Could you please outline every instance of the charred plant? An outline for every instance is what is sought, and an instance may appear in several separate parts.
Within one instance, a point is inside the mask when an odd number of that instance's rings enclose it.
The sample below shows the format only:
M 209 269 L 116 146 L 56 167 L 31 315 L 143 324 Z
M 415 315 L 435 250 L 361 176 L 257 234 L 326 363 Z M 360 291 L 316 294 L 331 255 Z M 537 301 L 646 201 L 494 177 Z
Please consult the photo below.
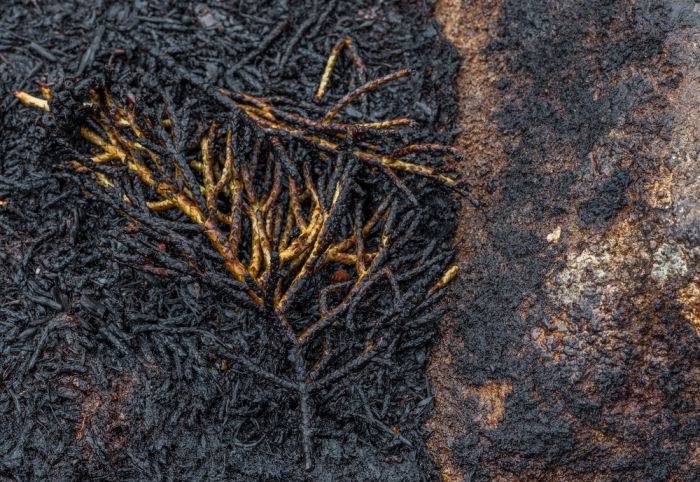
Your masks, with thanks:
M 234 290 L 244 294 L 260 313 L 260 321 L 275 334 L 280 353 L 280 367 L 265 367 L 230 346 L 231 355 L 241 368 L 298 396 L 305 467 L 312 467 L 312 402 L 314 393 L 339 382 L 377 356 L 395 351 L 400 334 L 431 319 L 431 307 L 458 270 L 446 269 L 448 257 L 437 253 L 434 244 L 417 250 L 410 244 L 421 217 L 415 215 L 419 203 L 408 184 L 419 176 L 450 187 L 457 182 L 422 159 L 457 155 L 452 148 L 440 145 L 402 143 L 397 130 L 412 123 L 406 118 L 351 123 L 337 121 L 344 109 L 381 86 L 410 76 L 410 70 L 402 70 L 358 86 L 316 118 L 280 107 L 281 100 L 218 90 L 235 104 L 230 111 L 192 129 L 190 116 L 164 93 L 163 106 L 147 113 L 132 99 L 116 100 L 107 85 L 93 85 L 82 103 L 78 131 L 83 141 L 72 153 L 70 166 L 95 180 L 92 192 L 170 243 L 192 270 L 206 271 L 201 259 L 207 256 L 178 241 L 177 225 L 195 225 L 223 264 Z M 350 39 L 344 38 L 333 48 L 315 96 L 317 103 L 323 102 L 338 57 L 347 49 L 362 79 L 366 70 Z M 39 98 L 20 91 L 16 96 L 25 104 L 51 112 L 53 91 L 42 85 Z M 370 182 L 375 177 L 389 178 L 390 182 Z

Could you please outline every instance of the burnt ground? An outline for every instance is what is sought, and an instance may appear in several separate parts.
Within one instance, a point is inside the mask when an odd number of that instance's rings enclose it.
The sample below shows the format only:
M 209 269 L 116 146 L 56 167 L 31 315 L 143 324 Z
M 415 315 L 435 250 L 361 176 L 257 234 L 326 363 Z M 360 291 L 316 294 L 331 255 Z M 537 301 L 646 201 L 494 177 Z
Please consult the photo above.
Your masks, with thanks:
M 439 2 L 437 14 L 464 61 L 458 82 L 463 133 L 457 141 L 467 156 L 463 170 L 482 209 L 465 204 L 457 237 L 463 274 L 452 290 L 456 306 L 443 322 L 442 336 L 428 370 L 436 392 L 436 410 L 428 425 L 432 432 L 429 446 L 447 480 L 696 480 L 700 471 L 700 343 L 698 282 L 700 173 L 698 8 L 696 3 L 655 1 L 511 1 L 447 0 Z
M 257 14 L 243 14 L 211 2 L 209 9 L 97 4 L 38 8 L 31 2 L 10 2 L 0 22 L 0 62 L 3 138 L 0 174 L 3 338 L 0 383 L 0 477 L 12 479 L 155 479 L 160 478 L 263 479 L 458 480 L 695 480 L 700 462 L 698 435 L 700 290 L 698 267 L 698 127 L 700 123 L 698 22 L 693 3 L 655 0 L 614 2 L 440 0 L 435 13 L 460 55 L 447 45 L 422 2 L 363 3 L 261 2 Z M 418 67 L 422 81 L 389 97 L 391 113 L 410 109 L 428 139 L 446 142 L 460 128 L 457 141 L 466 158 L 461 168 L 476 203 L 464 203 L 455 242 L 462 271 L 424 378 L 422 371 L 429 346 L 422 337 L 372 384 L 385 388 L 369 406 L 345 392 L 333 409 L 316 415 L 328 430 L 318 434 L 315 472 L 303 472 L 295 412 L 286 394 L 260 386 L 235 368 L 222 371 L 224 356 L 201 337 L 182 332 L 194 326 L 228 339 L 241 308 L 197 277 L 165 276 L 159 266 L 125 266 L 104 253 L 123 251 L 124 220 L 81 194 L 73 176 L 54 170 L 52 152 L 46 152 L 44 121 L 13 103 L 10 93 L 41 81 L 92 76 L 110 65 L 156 79 L 177 79 L 177 73 L 147 55 L 132 39 L 133 31 L 203 81 L 237 90 L 312 93 L 328 52 L 341 33 L 357 38 L 370 71 L 379 75 L 403 66 Z M 400 426 L 412 448 L 399 443 L 376 424 L 377 413 Z M 461 57 L 457 89 L 459 118 L 454 110 L 452 76 Z M 172 327 L 147 336 L 132 329 L 147 324 Z M 434 227 L 452 225 L 450 213 Z M 290 22 L 270 38 L 282 18 Z M 307 23 L 308 11 L 324 18 Z
M 177 91 L 179 98 L 197 101 L 193 116 L 220 114 L 224 107 L 208 96 L 208 85 L 259 95 L 285 96 L 300 111 L 308 107 L 331 48 L 344 34 L 352 37 L 372 79 L 407 66 L 415 69 L 409 80 L 384 89 L 380 97 L 371 96 L 367 107 L 372 121 L 407 114 L 418 122 L 410 134 L 413 141 L 449 143 L 454 139 L 456 107 L 453 83 L 459 60 L 423 1 L 310 1 L 212 2 L 186 6 L 181 2 L 34 2 L 11 0 L 3 2 L 0 20 L 0 233 L 0 480 L 430 480 L 438 476 L 426 447 L 424 422 L 432 406 L 432 390 L 423 371 L 436 330 L 434 316 L 411 330 L 399 330 L 389 349 L 313 396 L 313 470 L 305 471 L 301 444 L 299 402 L 287 392 L 256 377 L 233 362 L 230 346 L 274 371 L 287 363 L 257 315 L 216 278 L 172 271 L 162 260 L 171 248 L 168 238 L 146 237 L 136 225 L 84 190 L 87 180 L 56 166 L 68 160 L 59 140 L 76 126 L 76 117 L 43 115 L 17 103 L 13 92 L 21 88 L 35 93 L 39 82 L 49 83 L 63 99 L 79 100 L 82 79 L 109 80 L 122 96 L 157 103 L 159 90 Z M 446 259 L 457 216 L 445 190 L 424 182 L 418 184 L 422 209 L 413 213 L 422 221 L 412 249 L 429 244 Z M 351 87 L 352 63 L 343 56 L 330 95 L 336 101 Z M 361 117 L 357 109 L 347 115 Z

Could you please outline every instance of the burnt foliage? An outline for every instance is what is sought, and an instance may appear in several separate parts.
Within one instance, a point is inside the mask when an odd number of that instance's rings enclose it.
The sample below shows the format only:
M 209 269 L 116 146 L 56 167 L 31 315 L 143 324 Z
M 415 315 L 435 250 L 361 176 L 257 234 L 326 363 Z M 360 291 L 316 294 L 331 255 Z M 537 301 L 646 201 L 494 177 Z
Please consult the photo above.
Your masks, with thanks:
M 12 478 L 197 479 L 313 478 L 415 479 L 432 475 L 422 444 L 421 422 L 431 403 L 430 389 L 421 372 L 437 316 L 440 279 L 448 265 L 454 217 L 444 163 L 452 151 L 431 145 L 452 139 L 446 123 L 452 110 L 450 84 L 455 65 L 452 51 L 440 38 L 424 4 L 269 1 L 246 6 L 107 5 L 37 7 L 9 4 L 1 40 L 10 53 L 0 73 L 5 78 L 3 155 L 0 182 L 3 276 L 0 389 L 0 474 Z M 29 115 L 9 96 L 15 89 L 31 90 L 38 80 L 50 85 L 50 114 Z M 367 91 L 356 90 L 374 79 L 386 79 Z

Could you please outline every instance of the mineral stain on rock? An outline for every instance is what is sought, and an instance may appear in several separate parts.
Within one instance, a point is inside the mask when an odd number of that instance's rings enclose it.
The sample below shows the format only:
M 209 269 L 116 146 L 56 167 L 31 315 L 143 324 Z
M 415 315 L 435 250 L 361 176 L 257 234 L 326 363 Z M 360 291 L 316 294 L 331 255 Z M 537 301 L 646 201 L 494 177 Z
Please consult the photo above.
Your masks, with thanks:
M 621 209 L 627 205 L 627 199 L 626 192 L 630 182 L 629 172 L 623 170 L 616 173 L 608 179 L 602 181 L 590 198 L 582 202 L 578 206 L 578 211 L 580 220 L 587 225 L 602 225 L 613 218 Z

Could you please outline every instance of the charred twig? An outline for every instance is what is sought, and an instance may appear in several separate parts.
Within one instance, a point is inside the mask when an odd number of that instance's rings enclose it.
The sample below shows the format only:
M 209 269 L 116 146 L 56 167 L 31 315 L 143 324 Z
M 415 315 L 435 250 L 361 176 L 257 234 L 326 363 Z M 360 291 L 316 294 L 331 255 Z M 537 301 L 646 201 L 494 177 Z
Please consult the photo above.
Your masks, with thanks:
M 288 21 L 284 20 L 278 24 L 263 38 L 258 47 L 247 55 L 236 64 L 233 66 L 232 70 L 236 70 L 242 66 L 244 66 L 257 57 L 266 50 L 267 50 L 272 43 L 283 31 L 287 29 L 289 25 Z

